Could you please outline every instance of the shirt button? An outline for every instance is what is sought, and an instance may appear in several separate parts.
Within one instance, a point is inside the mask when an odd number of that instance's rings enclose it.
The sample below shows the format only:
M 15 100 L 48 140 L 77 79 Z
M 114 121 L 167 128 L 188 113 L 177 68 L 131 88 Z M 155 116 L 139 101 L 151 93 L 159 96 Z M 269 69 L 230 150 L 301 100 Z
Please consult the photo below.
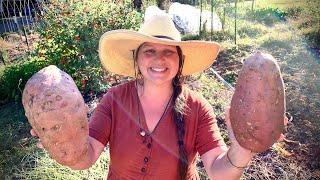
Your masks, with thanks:
M 150 150 L 151 146 L 151 143 L 148 143 L 147 145 L 147 149 L 148 147 Z
M 142 169 L 141 167 L 141 172 L 145 173 L 146 172 L 146 168 L 144 166 Z
M 144 160 L 145 164 L 146 163 L 149 161 L 148 157 L 145 157 Z

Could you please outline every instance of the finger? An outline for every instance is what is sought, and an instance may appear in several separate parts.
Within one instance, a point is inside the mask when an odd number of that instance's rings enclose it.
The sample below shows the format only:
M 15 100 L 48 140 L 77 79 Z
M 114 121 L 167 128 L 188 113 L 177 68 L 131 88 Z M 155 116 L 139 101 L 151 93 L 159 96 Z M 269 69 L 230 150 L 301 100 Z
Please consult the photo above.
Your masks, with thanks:
M 30 132 L 31 135 L 35 137 L 38 136 L 34 129 L 31 129 Z
M 230 106 L 229 106 L 225 108 L 225 121 L 229 129 L 231 127 L 230 118 Z
M 285 138 L 286 137 L 282 134 L 280 134 L 280 136 L 277 141 L 278 142 L 280 142 L 284 140 Z
M 88 111 L 90 110 L 88 105 L 86 104 L 85 103 L 85 108 L 86 112 L 90 112 Z
M 230 118 L 230 108 L 229 106 L 225 108 L 225 123 L 226 123 L 229 136 L 230 140 L 232 141 L 236 141 L 232 128 Z
M 38 141 L 40 142 L 37 142 L 36 146 L 41 149 L 44 149 L 44 147 L 40 140 Z
M 284 134 L 282 134 L 286 132 L 286 127 L 288 123 L 288 119 L 286 116 L 284 119 L 284 127 L 285 125 L 283 132 L 283 133 L 281 133 L 277 141 L 277 142 L 281 142 L 282 141 L 285 139 L 285 135 Z
M 288 122 L 288 119 L 285 115 L 284 121 L 284 125 L 287 126 Z

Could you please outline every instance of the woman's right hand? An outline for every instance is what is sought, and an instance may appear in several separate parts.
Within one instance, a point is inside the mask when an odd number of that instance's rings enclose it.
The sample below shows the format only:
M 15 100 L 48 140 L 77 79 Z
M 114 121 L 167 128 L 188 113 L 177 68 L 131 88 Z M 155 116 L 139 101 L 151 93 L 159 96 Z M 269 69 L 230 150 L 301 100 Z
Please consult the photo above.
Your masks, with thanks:
M 37 143 L 36 146 L 41 149 L 44 149 L 44 147 L 42 143 L 41 142 L 40 138 L 39 138 Z M 31 129 L 30 132 L 31 136 L 35 137 L 39 137 L 38 136 L 36 132 L 34 129 Z

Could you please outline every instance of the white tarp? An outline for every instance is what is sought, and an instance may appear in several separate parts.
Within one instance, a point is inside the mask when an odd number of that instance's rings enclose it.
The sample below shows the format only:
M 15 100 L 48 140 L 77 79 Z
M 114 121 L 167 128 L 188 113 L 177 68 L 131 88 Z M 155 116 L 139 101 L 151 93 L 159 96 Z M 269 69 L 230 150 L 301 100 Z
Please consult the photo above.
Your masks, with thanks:
M 178 28 L 179 31 L 186 34 L 198 34 L 199 32 L 200 18 L 200 10 L 190 5 L 182 4 L 175 2 L 170 6 L 169 10 L 169 14 L 172 18 Z M 213 16 L 211 19 L 211 12 L 206 10 L 203 10 L 201 16 L 201 21 L 202 27 L 204 24 L 207 31 L 211 31 L 211 20 L 212 18 L 213 26 L 213 30 L 218 31 L 222 29 L 222 25 L 220 20 L 216 13 L 214 12 L 213 11 Z
M 169 10 L 168 15 L 171 17 L 179 31 L 184 34 L 198 34 L 199 32 L 200 16 L 200 10 L 190 5 L 181 4 L 176 2 L 169 7 Z M 147 21 L 151 16 L 159 14 L 167 14 L 164 10 L 160 10 L 157 6 L 149 6 L 148 8 L 147 6 L 145 13 L 144 20 Z M 207 31 L 211 31 L 211 13 L 212 12 L 204 10 L 206 11 L 202 11 L 201 29 L 202 29 L 204 24 Z M 214 31 L 218 31 L 222 29 L 222 25 L 219 18 L 215 12 L 214 11 L 212 19 L 213 25 L 213 29 Z

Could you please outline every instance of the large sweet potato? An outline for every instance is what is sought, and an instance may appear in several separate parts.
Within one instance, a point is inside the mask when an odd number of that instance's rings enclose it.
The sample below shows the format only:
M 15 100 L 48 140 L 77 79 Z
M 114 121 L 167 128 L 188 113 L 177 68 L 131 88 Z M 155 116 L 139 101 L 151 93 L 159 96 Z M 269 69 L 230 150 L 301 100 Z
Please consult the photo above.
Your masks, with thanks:
M 284 86 L 279 67 L 275 59 L 271 55 L 258 52 L 251 57 L 247 58 L 239 74 L 235 91 L 231 101 L 230 116 L 231 125 L 237 140 L 241 146 L 254 152 L 262 152 L 266 150 L 279 139 L 284 129 L 285 117 L 285 101 Z
M 54 160 L 61 164 L 71 166 L 75 164 L 83 158 L 87 151 L 88 145 L 88 128 L 87 115 L 88 109 L 80 93 L 71 77 L 66 73 L 62 71 L 55 66 L 51 65 L 41 70 L 32 76 L 28 81 L 23 92 L 22 100 L 26 115 L 31 125 L 39 137 L 44 147 Z

